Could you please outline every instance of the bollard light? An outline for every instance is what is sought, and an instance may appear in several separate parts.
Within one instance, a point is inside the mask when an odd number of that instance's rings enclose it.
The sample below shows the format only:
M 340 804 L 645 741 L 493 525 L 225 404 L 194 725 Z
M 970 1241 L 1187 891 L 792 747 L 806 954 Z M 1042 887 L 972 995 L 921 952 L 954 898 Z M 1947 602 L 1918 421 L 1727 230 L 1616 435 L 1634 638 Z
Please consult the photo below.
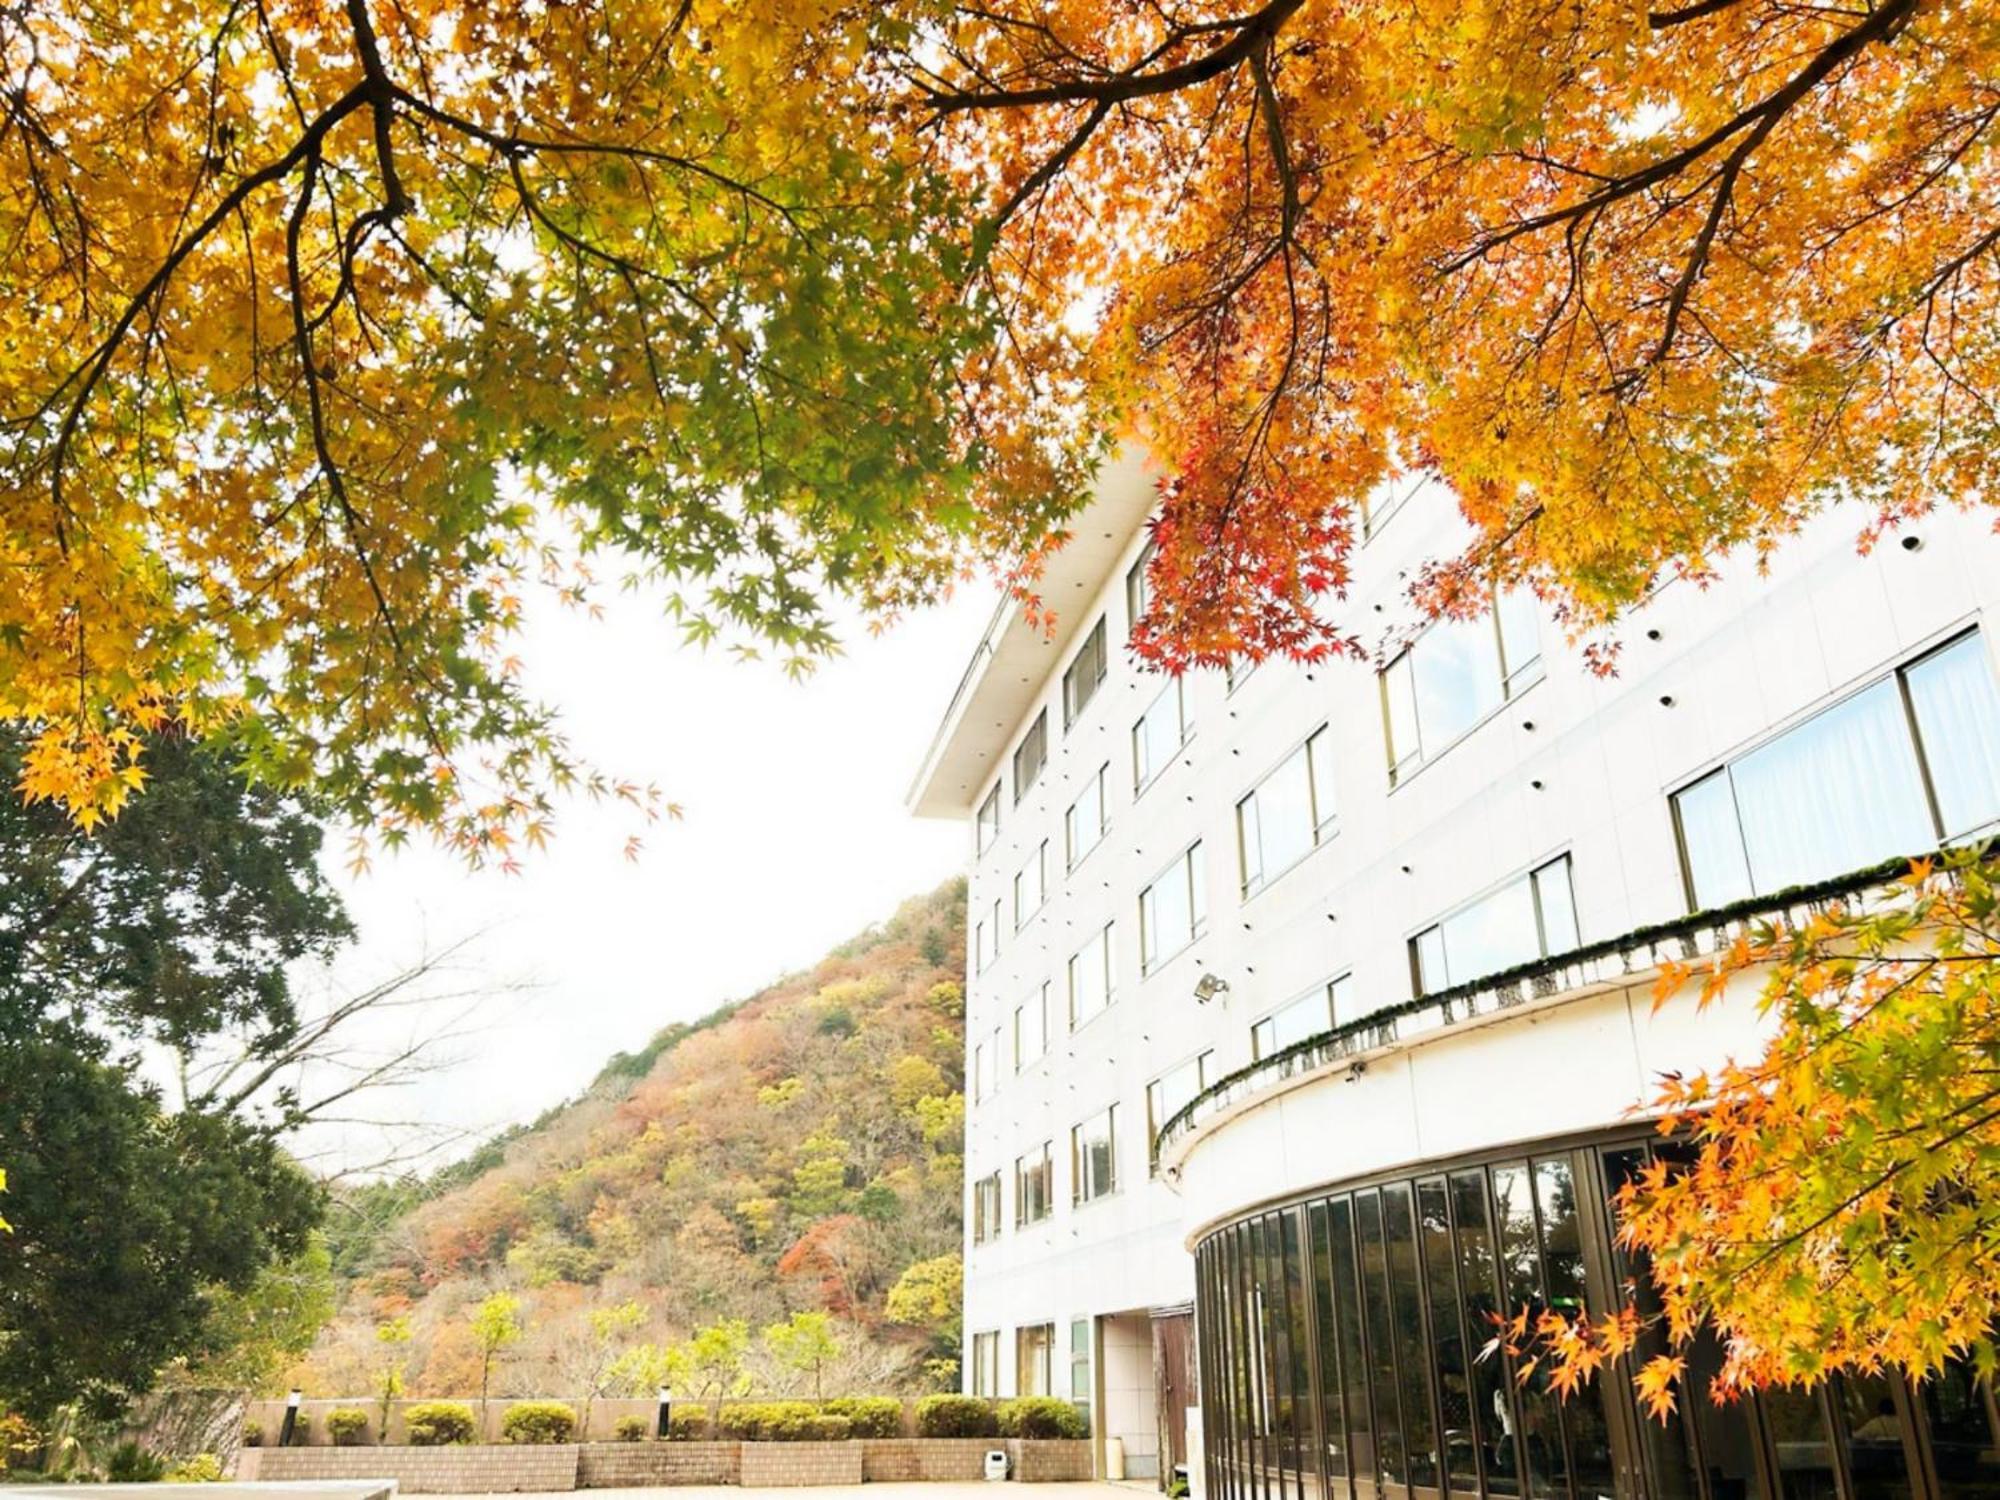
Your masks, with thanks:
M 670 1410 L 673 1399 L 673 1393 L 669 1387 L 661 1386 L 657 1391 L 656 1438 L 664 1440 L 669 1437 Z
M 294 1388 L 288 1392 L 284 1414 L 281 1425 L 277 1446 L 281 1448 L 290 1446 L 293 1440 L 303 1396 L 302 1390 Z

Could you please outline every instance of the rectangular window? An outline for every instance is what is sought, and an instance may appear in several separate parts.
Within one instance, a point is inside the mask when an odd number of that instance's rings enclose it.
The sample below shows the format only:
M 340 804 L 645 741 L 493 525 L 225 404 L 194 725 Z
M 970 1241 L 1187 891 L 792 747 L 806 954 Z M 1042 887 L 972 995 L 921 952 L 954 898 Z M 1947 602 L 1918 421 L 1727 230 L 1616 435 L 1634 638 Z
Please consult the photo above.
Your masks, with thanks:
M 1177 1066 L 1148 1084 L 1146 1093 L 1147 1113 L 1147 1136 L 1150 1172 L 1157 1174 L 1157 1162 L 1153 1145 L 1160 1130 L 1208 1085 L 1215 1055 L 1211 1049 Z
M 1045 708 L 1037 717 L 1013 754 L 1014 801 L 1017 806 L 1039 777 L 1047 762 L 1047 713 Z
M 1069 1026 L 1073 1031 L 1091 1019 L 1112 1001 L 1112 924 L 1107 924 L 1068 960 L 1067 970 Z
M 972 1337 L 971 1359 L 969 1371 L 971 1394 L 978 1396 L 997 1396 L 1000 1335 L 997 1330 L 975 1332 Z
M 1443 620 L 1432 626 L 1382 671 L 1381 680 L 1392 785 L 1441 753 L 1508 700 L 1524 691 L 1544 675 L 1533 596 L 1517 590 L 1502 595 L 1489 615 L 1469 620 Z
M 1019 1071 L 1042 1056 L 1046 1050 L 1048 1041 L 1048 983 L 1043 983 L 1014 1011 L 1015 1071 Z
M 1064 726 L 1066 731 L 1078 721 L 1105 678 L 1107 669 L 1106 628 L 1104 617 L 1100 617 L 1079 648 L 1063 678 Z
M 1292 867 L 1335 833 L 1336 821 L 1328 731 L 1323 725 L 1240 800 L 1236 809 L 1242 896 L 1247 897 Z
M 1157 551 L 1156 545 L 1150 538 L 1126 575 L 1126 599 L 1128 614 L 1128 635 L 1137 628 L 1152 603 L 1152 589 L 1149 576 L 1149 570 Z
M 1065 816 L 1066 869 L 1072 870 L 1102 840 L 1107 828 L 1106 784 L 1109 764 L 1101 767 L 1084 785 L 1076 800 L 1067 810 Z
M 2000 694 L 1980 636 L 1974 632 L 1916 660 L 1677 792 L 1672 799 L 1693 908 L 1707 908 L 1856 870 L 1979 830 L 2000 818 Z
M 1050 1216 L 1053 1201 L 1052 1158 L 1051 1144 L 1046 1142 L 1035 1151 L 1015 1159 L 1015 1220 L 1017 1228 L 1039 1223 Z
M 1363 540 L 1372 540 L 1415 494 L 1427 486 L 1427 480 L 1420 478 L 1413 481 L 1406 479 L 1385 484 L 1376 490 L 1363 495 L 1361 502 Z
M 1580 945 L 1574 907 L 1569 856 L 1563 855 L 1496 889 L 1409 940 L 1417 994 L 1428 994 L 1575 948 Z
M 1092 1397 L 1090 1378 L 1091 1340 L 1091 1324 L 1089 1319 L 1074 1319 L 1070 1325 L 1070 1399 L 1080 1406 L 1087 1407 Z
M 1116 1158 L 1116 1134 L 1117 1108 L 1114 1104 L 1071 1129 L 1073 1203 L 1081 1205 L 1111 1194 L 1117 1187 Z
M 1134 792 L 1143 790 L 1163 771 L 1186 742 L 1188 727 L 1185 714 L 1183 680 L 1177 677 L 1167 682 L 1132 730 Z
M 975 1102 L 991 1098 L 997 1093 L 1000 1065 L 1001 1033 L 996 1026 L 988 1037 L 974 1045 L 974 1063 L 973 1094 Z
M 1017 1352 L 1017 1394 L 1023 1396 L 1047 1396 L 1053 1394 L 1053 1323 L 1044 1323 L 1017 1328 L 1016 1332 Z
M 1202 844 L 1198 841 L 1182 854 L 1171 867 L 1141 892 L 1139 900 L 1142 959 L 1142 973 L 1148 974 L 1193 942 L 1205 929 L 1205 869 Z
M 974 972 L 979 973 L 984 971 L 995 955 L 995 936 L 985 919 L 981 918 L 975 923 L 974 942 Z
M 1251 1033 L 1253 1059 L 1262 1059 L 1328 1030 L 1354 1015 L 1352 975 L 1344 975 L 1293 1000 L 1254 1024 Z
M 1251 677 L 1262 663 L 1262 658 L 1232 657 L 1226 664 L 1224 669 L 1226 692 L 1232 694 Z
M 1046 898 L 1047 843 L 1043 840 L 1032 853 L 1013 879 L 1014 926 L 1017 931 L 1040 909 Z
M 997 781 L 979 807 L 976 819 L 976 853 L 982 856 L 997 839 L 1000 827 L 1001 783 Z
M 973 1183 L 973 1244 L 986 1243 L 998 1237 L 1001 1231 L 1001 1214 L 1002 1194 L 1001 1173 L 997 1170 Z

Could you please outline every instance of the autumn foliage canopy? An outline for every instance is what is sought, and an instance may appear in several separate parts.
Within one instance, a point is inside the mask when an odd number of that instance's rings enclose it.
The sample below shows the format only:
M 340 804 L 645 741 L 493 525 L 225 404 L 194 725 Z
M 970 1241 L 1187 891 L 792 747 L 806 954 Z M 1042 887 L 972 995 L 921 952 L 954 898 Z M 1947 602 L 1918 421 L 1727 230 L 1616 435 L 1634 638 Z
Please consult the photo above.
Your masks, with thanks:
M 1495 578 L 1532 583 L 1580 633 L 1596 631 L 1663 572 L 1699 571 L 1728 547 L 1768 547 L 1836 496 L 1880 517 L 1993 494 L 1995 30 L 1948 0 L 1844 8 L 1727 0 L 1650 10 L 1641 3 L 1053 0 L 1035 6 L 696 0 L 521 6 L 450 0 L 139 0 L 113 8 L 24 0 L 0 16 L 0 713 L 38 728 L 24 789 L 93 822 L 142 782 L 144 738 L 167 718 L 224 739 L 253 775 L 314 786 L 391 839 L 427 827 L 479 858 L 543 836 L 552 789 L 579 782 L 644 803 L 646 790 L 593 780 L 516 678 L 515 641 L 532 588 L 586 603 L 601 571 L 659 579 L 688 635 L 807 660 L 831 647 L 835 600 L 880 613 L 932 597 L 968 564 L 1032 572 L 1114 437 L 1145 442 L 1162 471 L 1153 610 L 1140 645 L 1165 666 L 1348 649 L 1338 603 L 1365 498 L 1428 479 L 1459 497 L 1470 539 L 1418 582 L 1432 610 L 1480 609 Z

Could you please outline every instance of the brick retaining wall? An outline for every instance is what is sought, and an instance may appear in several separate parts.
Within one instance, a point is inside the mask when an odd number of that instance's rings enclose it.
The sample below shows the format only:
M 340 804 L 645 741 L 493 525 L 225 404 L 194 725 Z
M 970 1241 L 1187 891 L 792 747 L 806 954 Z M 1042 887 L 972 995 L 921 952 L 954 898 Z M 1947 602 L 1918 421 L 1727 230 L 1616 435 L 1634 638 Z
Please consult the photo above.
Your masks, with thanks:
M 582 1445 L 576 1483 L 579 1489 L 695 1485 L 732 1485 L 740 1483 L 742 1443 L 734 1441 L 674 1441 L 667 1442 L 597 1443 Z
M 822 1442 L 757 1442 L 740 1444 L 740 1483 L 746 1487 L 847 1485 L 863 1483 L 863 1440 Z
M 1093 1477 L 1093 1442 L 1089 1440 L 1033 1440 L 1009 1439 L 1005 1443 L 1013 1462 L 1013 1479 L 1027 1483 L 1090 1481 Z
M 982 1478 L 985 1453 L 1007 1445 L 1001 1439 L 905 1438 L 863 1439 L 863 1479 L 868 1482 L 905 1482 L 977 1480 Z
M 374 1478 L 394 1479 L 403 1492 L 420 1493 L 556 1492 L 576 1489 L 580 1449 L 574 1445 L 266 1448 L 243 1450 L 239 1478 L 264 1482 Z

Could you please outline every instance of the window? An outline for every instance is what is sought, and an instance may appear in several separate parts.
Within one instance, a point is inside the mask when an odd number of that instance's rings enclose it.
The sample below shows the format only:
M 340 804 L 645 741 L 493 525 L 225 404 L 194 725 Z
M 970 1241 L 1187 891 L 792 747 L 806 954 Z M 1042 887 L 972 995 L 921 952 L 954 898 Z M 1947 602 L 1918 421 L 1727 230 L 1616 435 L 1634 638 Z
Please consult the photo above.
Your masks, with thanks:
M 974 1245 L 986 1243 L 998 1237 L 1001 1231 L 1001 1214 L 1002 1194 L 1001 1173 L 997 1170 L 979 1179 L 973 1184 L 973 1241 Z
M 1409 940 L 1418 995 L 1426 994 L 1578 947 L 1569 856 L 1563 855 L 1496 889 Z
M 1692 905 L 1698 910 L 1848 872 L 1969 833 L 2000 819 L 2000 697 L 1981 637 L 1973 632 L 1911 663 L 1675 793 L 1672 800 Z
M 1018 1328 L 1016 1332 L 1017 1358 L 1017 1394 L 1024 1396 L 1046 1396 L 1052 1394 L 1053 1362 L 1053 1323 L 1043 1323 Z
M 974 944 L 974 973 L 983 972 L 997 953 L 996 933 L 989 925 L 986 919 L 982 918 L 975 923 Z
M 1038 1223 L 1048 1218 L 1052 1210 L 1053 1195 L 1051 1143 L 1046 1142 L 1035 1151 L 1015 1159 L 1015 1220 L 1017 1228 Z
M 1043 840 L 1013 878 L 1014 926 L 1017 931 L 1040 909 L 1046 898 L 1046 877 L 1047 843 Z
M 1157 1174 L 1157 1159 L 1153 1150 L 1159 1131 L 1209 1083 L 1215 1053 L 1206 1051 L 1174 1068 L 1148 1084 L 1146 1093 L 1149 1172 Z
M 1328 1030 L 1353 1014 L 1353 981 L 1351 975 L 1344 975 L 1289 1002 L 1253 1025 L 1251 1034 L 1253 1059 L 1262 1059 Z
M 1226 692 L 1232 694 L 1251 677 L 1262 663 L 1262 658 L 1240 657 L 1233 657 L 1225 664 L 1224 671 Z
M 1135 631 L 1151 605 L 1152 593 L 1149 570 L 1157 551 L 1156 545 L 1150 538 L 1126 576 L 1126 598 L 1128 614 L 1128 638 L 1131 631 Z
M 1063 677 L 1064 726 L 1066 731 L 1078 721 L 1105 678 L 1107 667 L 1106 632 L 1105 619 L 1101 616 L 1082 643 Z
M 987 1038 L 975 1044 L 974 1057 L 973 1097 L 975 1102 L 993 1097 L 997 1093 L 999 1072 L 1001 1040 L 1000 1030 L 996 1027 Z
M 1081 1407 L 1088 1407 L 1092 1396 L 1090 1377 L 1091 1345 L 1091 1323 L 1089 1319 L 1073 1319 L 1070 1325 L 1070 1399 Z
M 1067 961 L 1069 1026 L 1074 1031 L 1108 1006 L 1112 997 L 1112 925 L 1107 924 Z
M 1016 749 L 1013 756 L 1014 801 L 1017 806 L 1037 780 L 1047 762 L 1047 713 L 1044 709 L 1037 717 Z
M 1196 842 L 1177 859 L 1171 867 L 1141 892 L 1139 901 L 1142 957 L 1142 973 L 1148 974 L 1201 936 L 1205 927 L 1205 869 L 1201 842 Z
M 972 1337 L 970 1369 L 971 1394 L 981 1396 L 997 1396 L 1000 1334 L 995 1330 L 975 1332 Z
M 1015 1071 L 1019 1071 L 1042 1056 L 1048 1047 L 1048 983 L 1042 983 L 1014 1012 Z
M 976 854 L 983 855 L 997 839 L 1000 829 L 1001 784 L 997 781 L 978 809 L 976 820 Z
M 1116 1136 L 1117 1106 L 1113 1104 L 1089 1119 L 1073 1127 L 1071 1137 L 1073 1202 L 1082 1205 L 1111 1194 L 1117 1187 L 1116 1158 Z
M 1543 672 L 1533 596 L 1515 590 L 1502 595 L 1490 615 L 1474 620 L 1442 621 L 1430 628 L 1384 670 L 1381 676 L 1392 785 L 1438 755 L 1496 709 L 1541 679 Z
M 1066 869 L 1073 869 L 1103 838 L 1107 825 L 1105 788 L 1109 764 L 1101 767 L 1085 784 L 1077 799 L 1065 812 Z
M 1376 490 L 1363 495 L 1360 508 L 1361 512 L 1363 540 L 1372 540 L 1403 507 L 1407 502 L 1431 482 L 1423 477 L 1413 481 L 1405 480 L 1383 485 Z
M 1177 677 L 1167 683 L 1132 729 L 1134 791 L 1143 790 L 1163 771 L 1186 741 L 1188 729 L 1184 708 L 1183 680 Z
M 1291 868 L 1334 833 L 1336 820 L 1328 732 L 1323 725 L 1237 804 L 1237 823 L 1242 893 L 1246 898 Z

